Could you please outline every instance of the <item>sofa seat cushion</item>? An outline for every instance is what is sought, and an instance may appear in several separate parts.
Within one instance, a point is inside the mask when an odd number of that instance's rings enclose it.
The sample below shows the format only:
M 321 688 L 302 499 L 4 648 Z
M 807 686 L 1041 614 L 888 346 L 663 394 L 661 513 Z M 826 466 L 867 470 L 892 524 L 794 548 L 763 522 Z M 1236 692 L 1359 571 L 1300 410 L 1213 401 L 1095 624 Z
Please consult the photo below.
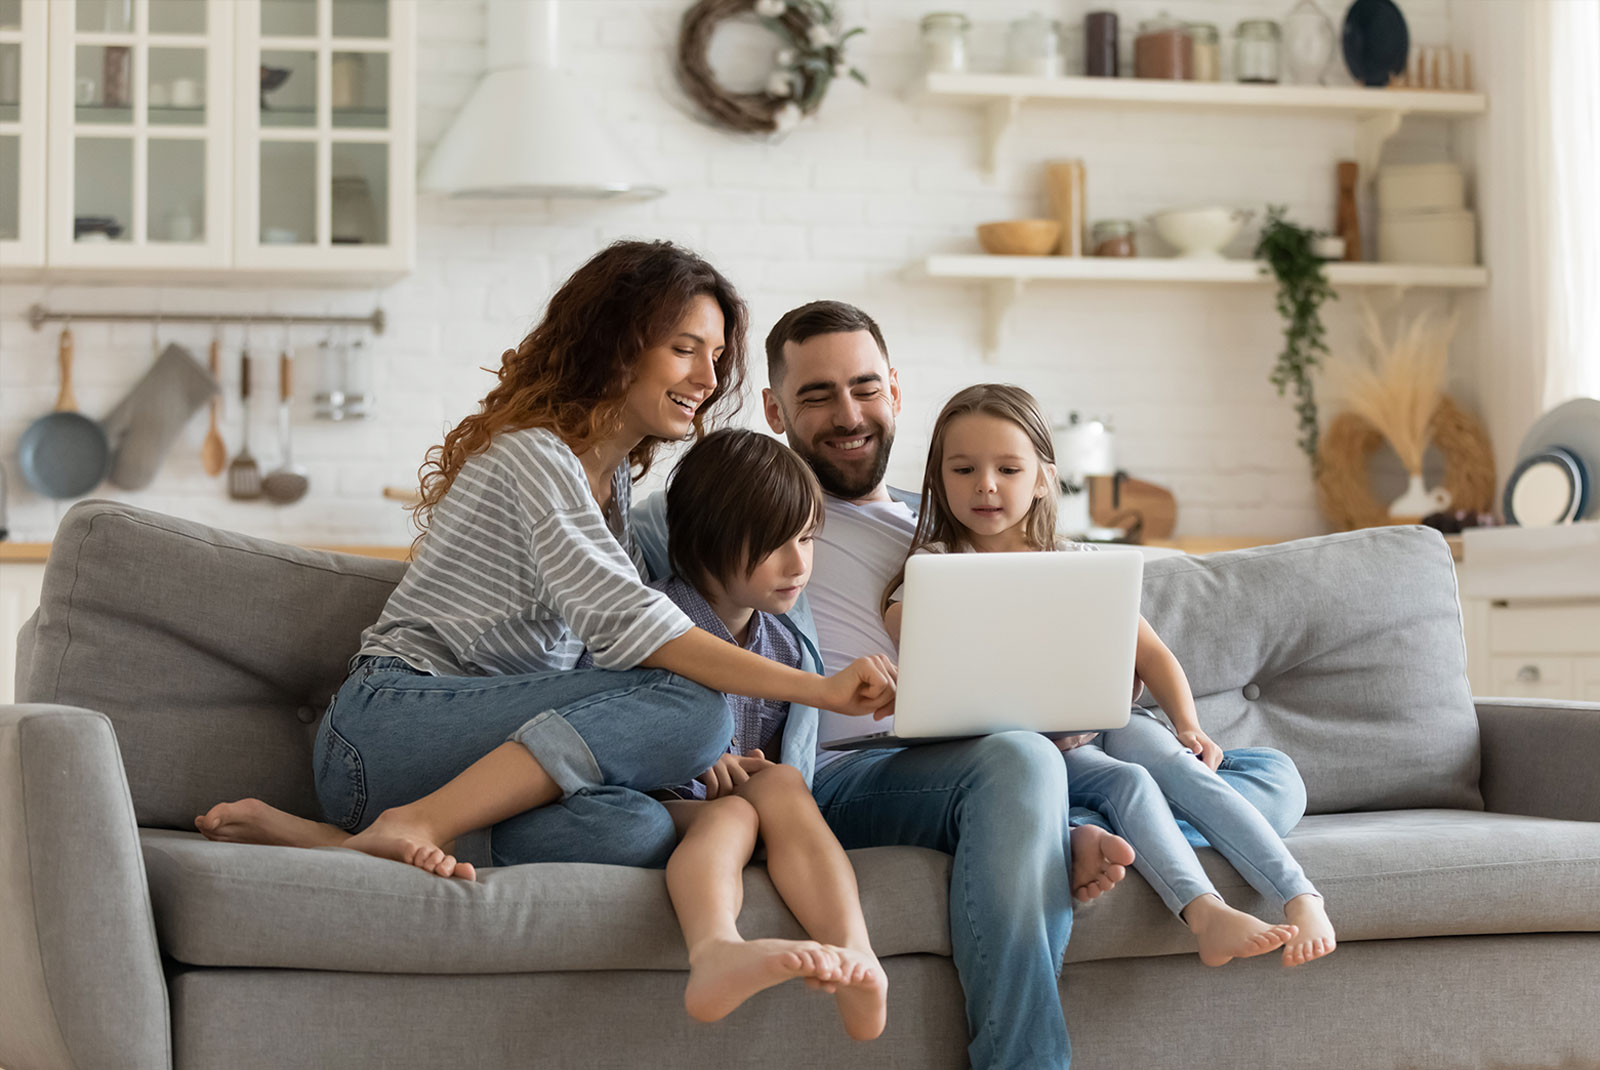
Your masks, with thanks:
M 213 843 L 193 834 L 140 829 L 159 941 L 165 954 L 183 963 L 203 966 L 304 968 L 360 972 L 452 974 L 595 970 L 687 970 L 686 950 L 668 898 L 663 871 L 588 864 L 545 864 L 481 869 L 477 883 L 443 879 L 404 865 L 340 849 L 304 849 Z M 880 956 L 920 953 L 950 955 L 947 909 L 950 857 L 922 848 L 896 847 L 851 851 L 875 948 Z M 763 866 L 747 868 L 741 930 L 748 937 L 805 937 L 778 897 Z
M 1308 816 L 1286 839 L 1293 853 L 1324 896 L 1341 942 L 1437 936 L 1600 930 L 1600 824 L 1460 810 L 1406 810 Z M 1122 887 L 1077 912 L 1067 962 L 1193 952 L 1194 940 L 1142 879 L 1132 874 Z M 1207 848 L 1198 854 L 1221 896 L 1232 905 L 1273 921 L 1282 913 L 1254 892 L 1220 855 Z

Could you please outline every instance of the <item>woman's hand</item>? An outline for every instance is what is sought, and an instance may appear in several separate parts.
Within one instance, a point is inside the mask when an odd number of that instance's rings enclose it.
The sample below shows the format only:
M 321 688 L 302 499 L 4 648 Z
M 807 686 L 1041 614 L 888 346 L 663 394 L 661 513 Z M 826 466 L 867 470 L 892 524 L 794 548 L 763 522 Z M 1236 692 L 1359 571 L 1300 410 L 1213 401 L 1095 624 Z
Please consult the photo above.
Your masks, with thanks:
M 850 716 L 872 715 L 876 720 L 893 715 L 898 667 L 887 655 L 879 654 L 858 659 L 823 681 L 822 701 L 816 703 L 819 707 Z
M 721 756 L 711 769 L 697 778 L 705 787 L 707 800 L 713 799 L 732 794 L 753 775 L 776 764 L 766 759 L 762 751 L 756 748 L 748 755 L 740 756 L 729 752 Z
M 1219 745 L 1201 730 L 1197 728 L 1192 730 L 1181 731 L 1177 733 L 1178 740 L 1209 768 L 1214 772 L 1221 764 L 1223 753 Z

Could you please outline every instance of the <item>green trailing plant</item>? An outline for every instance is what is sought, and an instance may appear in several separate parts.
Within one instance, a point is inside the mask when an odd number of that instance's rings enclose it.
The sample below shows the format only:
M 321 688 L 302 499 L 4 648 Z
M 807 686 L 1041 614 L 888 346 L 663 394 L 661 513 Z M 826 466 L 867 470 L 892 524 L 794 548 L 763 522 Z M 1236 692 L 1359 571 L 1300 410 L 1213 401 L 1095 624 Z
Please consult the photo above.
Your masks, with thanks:
M 1325 301 L 1338 299 L 1327 279 L 1323 260 L 1312 251 L 1315 243 L 1324 233 L 1287 221 L 1285 206 L 1271 206 L 1254 254 L 1278 280 L 1276 308 L 1285 322 L 1283 347 L 1269 377 L 1281 397 L 1292 384 L 1300 431 L 1298 445 L 1316 467 L 1318 438 L 1317 406 L 1311 375 L 1321 357 L 1328 354 L 1320 310 Z

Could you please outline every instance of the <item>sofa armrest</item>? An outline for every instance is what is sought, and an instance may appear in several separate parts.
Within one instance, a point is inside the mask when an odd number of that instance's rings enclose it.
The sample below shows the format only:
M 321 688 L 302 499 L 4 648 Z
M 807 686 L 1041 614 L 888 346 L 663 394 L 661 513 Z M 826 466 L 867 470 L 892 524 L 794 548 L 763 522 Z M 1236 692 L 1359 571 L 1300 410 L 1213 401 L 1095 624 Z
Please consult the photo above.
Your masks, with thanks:
M 1482 749 L 1480 784 L 1486 808 L 1490 811 L 1571 820 L 1600 821 L 1600 777 L 1595 774 L 1600 757 L 1600 703 L 1530 699 L 1476 698 Z
M 0 963 L 0 1065 L 33 1070 L 168 1069 L 172 1063 L 168 999 L 135 817 L 117 741 L 109 720 L 102 714 L 62 705 L 0 705 Z

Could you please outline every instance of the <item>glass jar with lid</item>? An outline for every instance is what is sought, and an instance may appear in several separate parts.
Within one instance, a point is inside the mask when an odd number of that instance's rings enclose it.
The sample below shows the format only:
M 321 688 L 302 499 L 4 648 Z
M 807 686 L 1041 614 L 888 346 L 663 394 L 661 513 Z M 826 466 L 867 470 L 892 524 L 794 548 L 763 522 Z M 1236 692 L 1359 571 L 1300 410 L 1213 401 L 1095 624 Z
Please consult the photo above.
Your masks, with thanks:
M 1237 81 L 1244 83 L 1273 84 L 1279 82 L 1281 36 L 1278 24 L 1274 20 L 1259 19 L 1240 21 L 1235 32 L 1235 72 Z
M 1091 237 L 1092 255 L 1099 257 L 1122 258 L 1131 258 L 1137 255 L 1135 240 L 1135 225 L 1131 220 L 1117 219 L 1097 220 L 1092 226 Z
M 1193 44 L 1193 81 L 1219 82 L 1221 73 L 1221 51 L 1219 30 L 1215 24 L 1200 22 L 1190 22 L 1186 27 Z
M 926 15 L 921 21 L 921 38 L 925 71 L 932 73 L 963 73 L 968 69 L 967 54 L 967 34 L 971 24 L 966 16 L 958 13 L 938 12 Z
M 1193 75 L 1193 42 L 1185 23 L 1163 13 L 1156 18 L 1140 21 L 1135 42 L 1135 77 L 1171 80 L 1190 80 Z
M 1009 69 L 1012 73 L 1040 77 L 1060 77 L 1064 72 L 1064 61 L 1061 48 L 1059 23 L 1032 12 L 1028 17 L 1011 22 L 1008 38 Z

